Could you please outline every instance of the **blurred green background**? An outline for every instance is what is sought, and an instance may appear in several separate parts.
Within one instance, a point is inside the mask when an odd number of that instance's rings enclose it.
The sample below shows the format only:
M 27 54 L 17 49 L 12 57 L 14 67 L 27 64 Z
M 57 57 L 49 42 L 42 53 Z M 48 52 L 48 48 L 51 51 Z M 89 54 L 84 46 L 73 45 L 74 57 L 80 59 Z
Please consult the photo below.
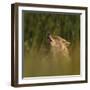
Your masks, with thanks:
M 23 11 L 22 16 L 22 20 L 23 20 L 22 24 L 23 28 L 23 40 L 24 38 L 23 45 L 24 49 L 23 50 L 23 77 L 27 77 L 44 76 L 67 75 L 79 75 L 80 73 L 80 14 L 76 14 L 58 13 L 41 12 L 27 11 Z M 63 61 L 63 65 L 59 60 L 57 64 L 51 60 L 53 59 L 50 53 L 50 43 L 49 45 L 47 38 L 49 32 L 52 35 L 57 35 L 62 37 L 63 38 L 64 38 L 71 43 L 69 49 L 70 49 L 70 53 L 71 61 L 67 64 L 64 59 Z

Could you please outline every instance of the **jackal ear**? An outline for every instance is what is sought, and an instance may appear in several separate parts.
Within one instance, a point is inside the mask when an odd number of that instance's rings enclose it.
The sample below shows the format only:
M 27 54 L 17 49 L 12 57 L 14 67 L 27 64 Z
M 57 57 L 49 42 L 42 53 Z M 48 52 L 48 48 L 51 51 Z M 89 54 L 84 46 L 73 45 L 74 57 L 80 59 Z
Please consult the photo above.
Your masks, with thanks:
M 64 39 L 62 39 L 63 42 L 67 47 L 70 46 L 71 43 L 68 41 Z
M 71 43 L 67 41 L 65 43 L 67 47 L 69 47 Z

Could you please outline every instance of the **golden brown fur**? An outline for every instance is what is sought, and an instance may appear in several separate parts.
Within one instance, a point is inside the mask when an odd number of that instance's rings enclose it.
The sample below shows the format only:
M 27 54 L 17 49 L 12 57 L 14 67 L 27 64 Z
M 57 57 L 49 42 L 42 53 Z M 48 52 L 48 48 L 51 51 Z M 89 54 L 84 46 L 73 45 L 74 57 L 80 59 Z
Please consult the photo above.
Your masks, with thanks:
M 69 49 L 68 48 L 70 44 L 71 43 L 59 36 L 53 36 L 49 35 L 50 43 L 51 47 L 51 51 L 53 54 L 53 56 L 58 58 L 58 57 L 62 56 L 62 58 L 67 58 L 65 59 L 70 60 Z

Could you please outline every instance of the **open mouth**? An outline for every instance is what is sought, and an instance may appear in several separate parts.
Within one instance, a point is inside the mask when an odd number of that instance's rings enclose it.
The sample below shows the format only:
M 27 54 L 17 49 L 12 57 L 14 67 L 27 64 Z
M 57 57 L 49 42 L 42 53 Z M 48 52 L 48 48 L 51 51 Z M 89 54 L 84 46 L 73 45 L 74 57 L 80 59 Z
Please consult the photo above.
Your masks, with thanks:
M 51 42 L 52 40 L 50 37 L 50 35 L 48 35 L 48 41 Z
M 48 37 L 48 41 L 51 42 L 52 41 L 50 37 Z

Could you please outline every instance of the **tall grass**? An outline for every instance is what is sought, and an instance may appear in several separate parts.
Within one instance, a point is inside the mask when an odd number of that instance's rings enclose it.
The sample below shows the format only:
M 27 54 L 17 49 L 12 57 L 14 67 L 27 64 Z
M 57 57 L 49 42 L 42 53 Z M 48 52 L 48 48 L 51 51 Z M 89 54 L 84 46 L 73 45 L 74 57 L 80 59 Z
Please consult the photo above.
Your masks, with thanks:
M 51 13 L 45 12 L 47 13 L 41 12 L 37 12 L 23 11 L 23 25 L 24 31 L 23 29 L 24 35 L 24 52 L 23 69 L 23 76 L 26 77 L 44 76 L 62 75 L 79 75 L 80 73 L 80 15 L 78 14 L 65 14 Z M 48 33 L 52 34 L 53 35 L 57 35 L 62 37 L 69 41 L 71 44 L 69 48 L 70 50 L 70 56 L 71 60 L 67 62 L 68 61 L 64 58 L 58 58 L 58 56 L 55 58 L 53 58 L 51 51 L 51 47 L 49 43 L 48 42 L 47 37 Z

